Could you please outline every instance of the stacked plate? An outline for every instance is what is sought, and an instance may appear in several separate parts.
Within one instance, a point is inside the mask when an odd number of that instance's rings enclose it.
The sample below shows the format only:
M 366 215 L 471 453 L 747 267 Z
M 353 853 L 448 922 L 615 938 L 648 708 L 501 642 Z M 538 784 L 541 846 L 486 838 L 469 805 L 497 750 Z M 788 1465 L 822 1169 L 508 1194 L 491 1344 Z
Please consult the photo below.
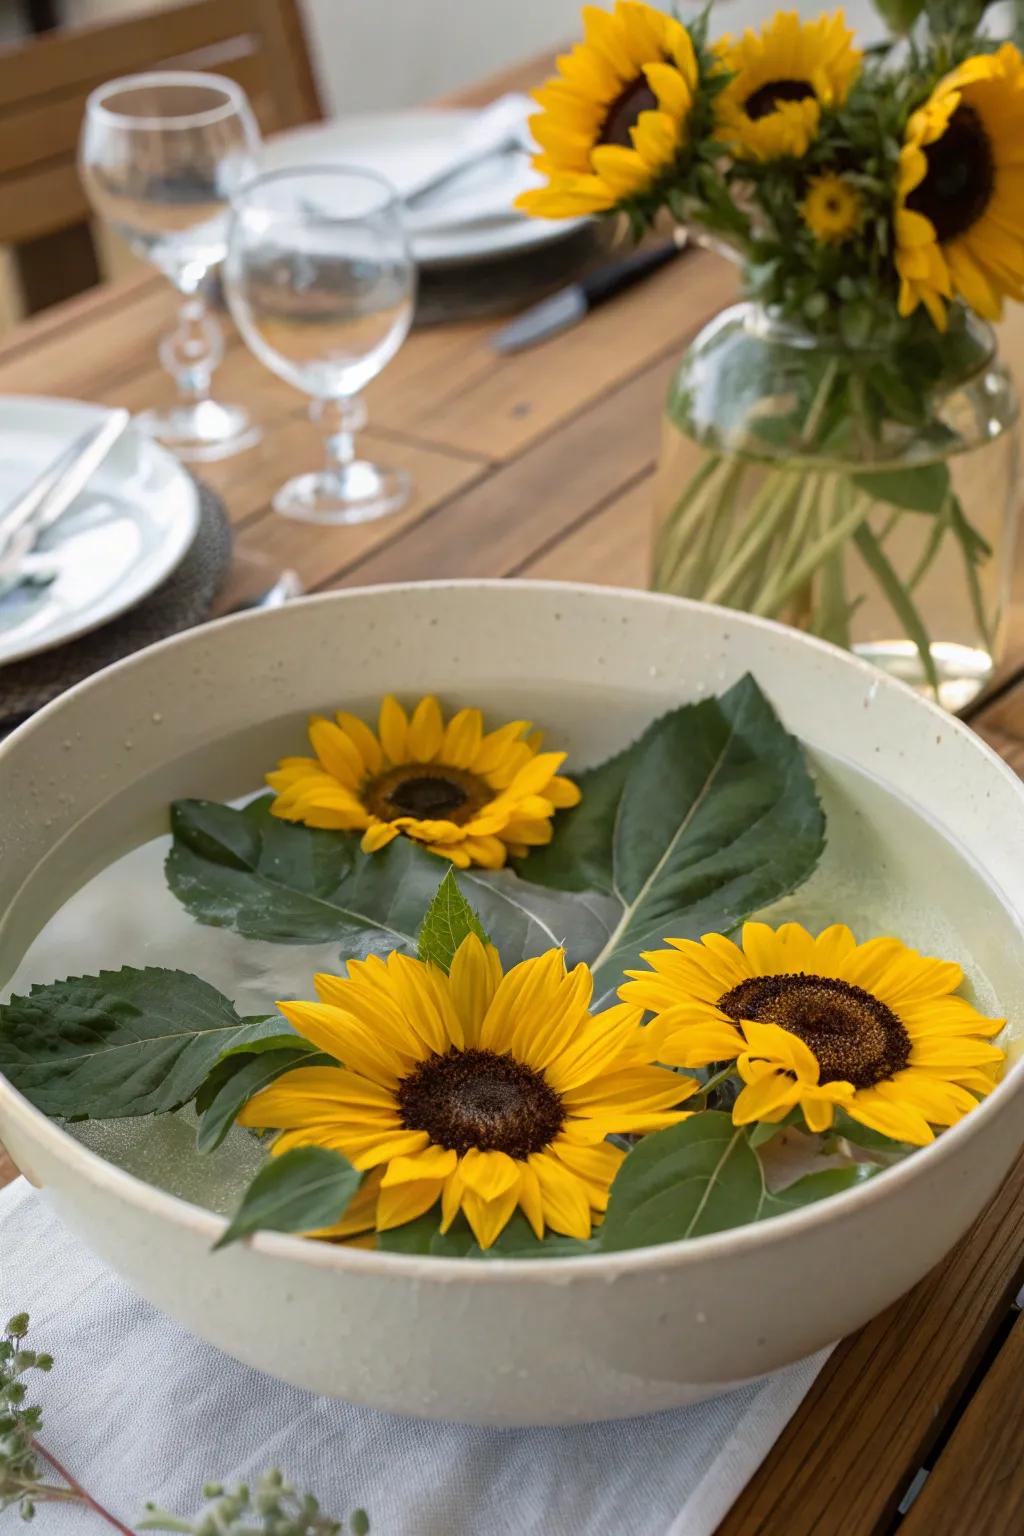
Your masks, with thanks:
M 143 601 L 178 567 L 196 538 L 201 507 L 196 484 L 172 455 L 129 426 L 68 512 L 41 537 L 33 554 L 46 579 L 25 581 L 0 594 L 0 707 L 4 699 L 4 666 L 71 641 L 106 624 Z M 105 415 L 103 407 L 56 399 L 5 397 L 0 404 L 0 515 L 75 438 Z
M 420 276 L 419 322 L 498 312 L 524 306 L 540 293 L 569 279 L 593 253 L 599 241 L 598 226 L 589 219 L 550 221 L 527 218 L 512 206 L 519 193 L 543 179 L 531 169 L 528 117 L 536 109 L 525 96 L 507 96 L 480 112 L 463 109 L 428 109 L 360 115 L 309 126 L 275 137 L 266 147 L 267 164 L 274 169 L 317 164 L 350 165 L 372 170 L 387 178 L 403 198 L 411 199 L 406 219 Z M 424 196 L 415 196 L 426 183 L 477 154 L 477 160 Z M 494 123 L 513 128 L 504 141 L 494 133 Z

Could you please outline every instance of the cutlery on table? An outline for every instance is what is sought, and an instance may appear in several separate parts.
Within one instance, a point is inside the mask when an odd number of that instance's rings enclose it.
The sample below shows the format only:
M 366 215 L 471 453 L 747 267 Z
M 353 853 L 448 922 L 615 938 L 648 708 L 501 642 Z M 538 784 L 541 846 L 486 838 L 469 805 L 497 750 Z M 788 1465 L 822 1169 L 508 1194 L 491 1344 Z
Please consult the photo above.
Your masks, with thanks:
M 525 155 L 533 153 L 535 149 L 526 119 L 530 104 L 521 96 L 512 94 L 499 99 L 481 111 L 467 134 L 464 148 L 443 166 L 403 191 L 401 201 L 406 212 L 418 212 L 423 204 L 472 167 L 500 153 L 517 148 Z M 511 215 L 512 209 L 507 209 L 506 216 Z
M 70 507 L 128 426 L 130 414 L 126 409 L 112 410 L 99 424 L 82 434 L 7 507 L 0 512 L 0 596 L 18 581 L 26 561 L 44 531 L 52 527 Z
M 672 240 L 658 246 L 638 251 L 587 274 L 519 315 L 490 338 L 491 349 L 503 354 L 518 352 L 557 334 L 582 320 L 591 310 L 634 285 L 685 253 L 688 248 L 686 231 L 678 230 Z

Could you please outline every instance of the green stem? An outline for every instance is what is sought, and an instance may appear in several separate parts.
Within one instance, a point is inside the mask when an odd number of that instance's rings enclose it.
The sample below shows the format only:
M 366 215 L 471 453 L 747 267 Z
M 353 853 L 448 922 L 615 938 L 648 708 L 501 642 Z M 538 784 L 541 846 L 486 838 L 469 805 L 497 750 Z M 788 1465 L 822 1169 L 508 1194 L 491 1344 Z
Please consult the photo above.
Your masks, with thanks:
M 985 608 L 984 598 L 978 577 L 977 566 L 974 556 L 977 538 L 966 517 L 958 497 L 953 494 L 950 498 L 950 525 L 963 554 L 966 578 L 973 611 L 985 649 L 991 656 L 994 651 L 994 638 Z
M 812 445 L 828 402 L 831 391 L 839 370 L 839 363 L 837 359 L 833 359 L 826 368 L 812 402 L 800 434 L 799 447 L 808 447 Z
M 935 516 L 927 543 L 906 583 L 907 593 L 913 593 L 929 570 L 941 546 L 944 536 L 950 526 L 950 499 L 947 498 L 939 512 Z
M 705 594 L 699 578 L 700 567 L 714 539 L 723 536 L 727 521 L 734 511 L 734 490 L 744 471 L 744 466 L 734 460 L 727 461 L 716 456 L 713 467 L 723 473 L 710 478 L 702 477 L 703 485 L 700 495 L 689 503 L 683 516 L 670 527 L 664 523 L 659 542 L 669 546 L 660 551 L 656 562 L 655 579 L 657 586 L 663 590 L 701 597 Z M 697 575 L 687 570 L 689 566 L 697 566 Z M 676 517 L 681 501 L 671 516 Z
M 661 525 L 655 542 L 654 563 L 654 576 L 657 586 L 671 591 L 671 580 L 686 557 L 689 537 L 703 515 L 712 496 L 719 493 L 720 489 L 716 483 L 716 476 L 721 470 L 726 487 L 736 472 L 735 464 L 716 454 L 708 458 L 692 477 L 670 512 Z
M 875 576 L 894 612 L 918 651 L 926 679 L 938 702 L 939 696 L 939 680 L 931 648 L 930 637 L 912 599 L 867 524 L 863 521 L 852 536 L 865 563 Z
M 727 601 L 731 589 L 774 536 L 777 525 L 791 506 L 797 487 L 793 476 L 784 471 L 769 471 L 753 502 L 745 522 L 746 535 L 735 552 L 708 587 L 705 594 L 706 601 L 713 603 Z
M 812 542 L 786 574 L 784 579 L 777 582 L 763 594 L 751 611 L 762 616 L 774 616 L 831 552 L 839 547 L 860 528 L 868 514 L 871 504 L 867 497 L 854 495 L 852 509 L 833 523 L 831 528 Z

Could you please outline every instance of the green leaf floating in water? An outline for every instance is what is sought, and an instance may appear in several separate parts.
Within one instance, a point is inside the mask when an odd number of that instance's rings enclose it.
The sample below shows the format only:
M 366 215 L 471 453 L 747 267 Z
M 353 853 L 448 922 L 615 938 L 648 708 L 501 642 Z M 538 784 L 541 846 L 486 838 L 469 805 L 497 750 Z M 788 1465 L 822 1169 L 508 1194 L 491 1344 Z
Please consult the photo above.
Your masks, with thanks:
M 751 1128 L 734 1126 L 728 1113 L 707 1110 L 638 1142 L 627 1156 L 613 1182 L 607 1214 L 597 1234 L 601 1251 L 615 1251 L 686 1239 L 745 1225 L 785 1213 L 856 1186 L 878 1170 L 865 1164 L 811 1172 L 775 1194 L 767 1193 L 760 1161 L 752 1148 Z
M 473 932 L 483 943 L 490 943 L 489 938 L 472 908 L 461 893 L 453 868 L 449 870 L 442 880 L 423 920 L 418 941 L 418 953 L 421 960 L 435 963 L 447 973 L 462 941 Z
M 274 1159 L 256 1175 L 246 1191 L 238 1209 L 214 1249 L 221 1249 L 259 1230 L 293 1233 L 313 1231 L 331 1226 L 343 1216 L 360 1185 L 362 1176 L 341 1153 L 314 1146 L 296 1148 Z
M 764 1194 L 760 1163 L 750 1147 L 745 1129 L 733 1125 L 729 1114 L 708 1110 L 641 1140 L 628 1154 L 613 1183 L 607 1215 L 599 1231 L 602 1251 L 614 1251 L 685 1239 L 744 1225 L 758 1219 Z
M 201 1153 L 211 1152 L 221 1145 L 243 1107 L 254 1095 L 293 1068 L 309 1066 L 338 1065 L 333 1059 L 303 1044 L 301 1048 L 270 1049 L 254 1055 L 227 1055 L 202 1086 L 195 1105 L 201 1116 L 197 1132 L 197 1150 Z
M 725 931 L 802 883 L 815 867 L 824 846 L 824 818 L 799 743 L 786 731 L 754 680 L 746 676 L 720 699 L 685 706 L 654 722 L 634 745 L 602 766 L 577 776 L 584 796 L 580 805 L 557 820 L 553 841 L 522 864 L 534 882 L 573 891 L 589 884 L 615 897 L 620 915 L 610 935 L 593 958 L 597 998 L 606 1001 L 644 949 L 660 946 L 666 937 L 698 937 L 707 931 Z
M 878 1168 L 864 1162 L 844 1167 L 836 1167 L 810 1173 L 774 1194 L 765 1193 L 758 1219 L 764 1219 L 789 1212 L 852 1188 L 877 1173 Z
M 358 836 L 287 823 L 269 813 L 270 797 L 263 797 L 241 810 L 197 800 L 176 802 L 172 809 L 173 844 L 165 869 L 170 889 L 197 921 L 231 928 L 248 938 L 299 944 L 337 942 L 340 961 L 391 951 L 418 954 L 420 930 L 445 869 L 442 861 L 402 837 L 371 857 L 360 853 Z M 593 956 L 607 938 L 615 913 L 612 904 L 593 894 L 575 900 L 517 879 L 511 872 L 463 871 L 459 883 L 485 931 L 495 935 L 506 966 L 564 942 L 571 962 Z
M 15 997 L 0 1010 L 0 1071 L 44 1113 L 64 1118 L 114 1118 L 172 1111 L 190 1100 L 226 1051 L 248 1035 L 252 1051 L 253 1022 L 240 1019 L 230 1000 L 196 976 L 165 968 L 126 969 L 34 987 L 28 997 Z

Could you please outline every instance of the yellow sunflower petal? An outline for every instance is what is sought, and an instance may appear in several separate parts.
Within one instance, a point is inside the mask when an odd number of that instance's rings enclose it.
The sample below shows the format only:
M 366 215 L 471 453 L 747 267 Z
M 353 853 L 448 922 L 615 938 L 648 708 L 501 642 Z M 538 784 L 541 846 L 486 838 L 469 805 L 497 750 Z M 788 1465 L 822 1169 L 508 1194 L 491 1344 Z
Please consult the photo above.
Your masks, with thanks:
M 426 696 L 417 704 L 409 724 L 407 741 L 409 754 L 412 761 L 426 763 L 438 756 L 444 737 L 444 724 L 439 702 L 435 696 Z
M 370 773 L 379 773 L 383 765 L 383 755 L 379 741 L 371 729 L 359 718 L 348 712 L 340 710 L 335 714 L 337 723 L 350 739 L 360 755 L 366 771 Z
M 553 1230 L 566 1236 L 582 1239 L 589 1238 L 592 1227 L 592 1214 L 583 1183 L 570 1169 L 546 1152 L 530 1155 L 527 1163 L 536 1175 L 542 1200 L 545 1224 Z
M 417 1219 L 436 1203 L 441 1193 L 441 1182 L 434 1179 L 406 1182 L 389 1186 L 386 1175 L 377 1201 L 375 1222 L 376 1230 L 381 1232 L 395 1228 Z
M 398 765 L 407 761 L 408 741 L 408 721 L 404 709 L 392 695 L 387 695 L 381 702 L 378 725 L 379 737 L 386 758 L 393 764 Z
M 487 1199 L 474 1190 L 467 1187 L 462 1194 L 461 1206 L 478 1244 L 483 1249 L 489 1248 L 500 1234 L 513 1214 L 519 1199 L 519 1182 L 517 1177 L 516 1183 L 493 1198 Z

